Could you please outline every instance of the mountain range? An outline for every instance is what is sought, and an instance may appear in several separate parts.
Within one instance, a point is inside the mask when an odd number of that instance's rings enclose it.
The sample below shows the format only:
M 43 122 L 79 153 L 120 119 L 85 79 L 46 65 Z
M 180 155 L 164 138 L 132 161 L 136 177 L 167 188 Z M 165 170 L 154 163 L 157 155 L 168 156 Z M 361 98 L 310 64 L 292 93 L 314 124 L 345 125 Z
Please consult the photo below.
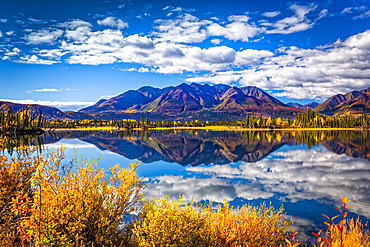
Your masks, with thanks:
M 234 120 L 238 119 L 242 116 L 253 113 L 257 115 L 261 114 L 265 116 L 273 115 L 276 116 L 292 116 L 298 110 L 285 104 L 258 88 L 251 86 L 239 88 L 221 84 L 211 86 L 207 84 L 203 85 L 193 83 L 190 85 L 184 83 L 175 87 L 167 87 L 162 89 L 146 86 L 136 90 L 130 90 L 107 100 L 101 100 L 92 106 L 79 110 L 79 113 L 91 114 L 100 118 L 104 118 L 104 116 L 130 115 L 148 115 L 153 118 L 166 116 L 169 119 L 180 120 L 187 119 L 210 120 Z
M 343 115 L 348 113 L 353 114 L 365 114 L 370 115 L 370 86 L 369 88 L 359 91 L 353 91 L 346 94 L 338 94 L 331 97 L 321 104 L 315 108 L 315 111 L 328 115 Z
M 0 101 L 0 111 L 2 111 L 6 112 L 11 109 L 15 112 L 19 112 L 23 109 L 28 109 L 31 115 L 36 115 L 41 111 L 46 119 L 65 119 L 69 117 L 69 115 L 58 109 L 54 107 L 45 106 L 36 104 L 21 104 L 9 102 Z
M 312 109 L 312 110 L 316 108 L 318 105 L 319 107 L 319 103 L 313 102 L 309 103 L 305 105 L 302 105 L 298 103 L 296 103 L 290 102 L 286 104 L 291 107 L 293 107 L 298 109 L 309 110 L 307 109 Z
M 163 116 L 167 120 L 188 120 L 197 119 L 202 121 L 239 120 L 249 114 L 268 116 L 272 115 L 276 117 L 280 116 L 285 117 L 301 112 L 310 108 L 321 113 L 329 115 L 342 115 L 349 112 L 352 114 L 370 114 L 370 87 L 360 91 L 354 91 L 343 95 L 339 94 L 333 96 L 321 104 L 314 102 L 304 105 L 293 103 L 285 104 L 262 90 L 254 86 L 238 87 L 221 84 L 211 85 L 206 84 L 202 85 L 196 83 L 188 84 L 184 83 L 174 87 L 166 87 L 161 89 L 149 86 L 145 86 L 135 90 L 130 90 L 109 99 L 101 99 L 93 105 L 82 109 L 77 112 L 67 111 L 63 112 L 56 108 L 47 106 L 18 104 L 7 102 L 0 102 L 0 111 L 8 111 L 11 107 L 15 111 L 19 111 L 23 108 L 28 108 L 32 112 L 37 113 L 41 110 L 47 119 L 104 119 L 108 120 L 125 118 L 140 119 L 142 116 L 149 117 L 151 121 L 163 120 Z

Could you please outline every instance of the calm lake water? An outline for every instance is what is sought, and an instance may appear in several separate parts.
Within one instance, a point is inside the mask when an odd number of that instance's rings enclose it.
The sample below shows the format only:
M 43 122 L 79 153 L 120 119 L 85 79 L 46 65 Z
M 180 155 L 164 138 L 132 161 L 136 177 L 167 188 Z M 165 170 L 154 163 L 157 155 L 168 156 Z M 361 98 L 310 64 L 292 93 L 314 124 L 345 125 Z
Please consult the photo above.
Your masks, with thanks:
M 184 192 L 186 200 L 196 199 L 202 202 L 212 200 L 217 204 L 226 198 L 234 207 L 250 203 L 256 205 L 265 202 L 278 208 L 283 204 L 288 217 L 295 220 L 294 226 L 300 233 L 302 240 L 312 241 L 313 233 L 325 227 L 323 213 L 331 216 L 338 215 L 333 206 L 341 207 L 340 198 L 346 195 L 351 200 L 354 207 L 349 208 L 349 217 L 359 218 L 364 222 L 370 220 L 370 132 L 352 131 L 307 131 L 285 132 L 228 132 L 208 131 L 126 132 L 115 133 L 105 132 L 80 132 L 59 133 L 53 136 L 45 135 L 37 141 L 52 150 L 62 146 L 66 148 L 67 161 L 75 155 L 89 159 L 99 159 L 97 167 L 106 168 L 119 163 L 121 167 L 126 167 L 133 161 L 141 161 L 137 173 L 148 181 L 144 196 L 148 198 L 152 195 L 177 196 Z

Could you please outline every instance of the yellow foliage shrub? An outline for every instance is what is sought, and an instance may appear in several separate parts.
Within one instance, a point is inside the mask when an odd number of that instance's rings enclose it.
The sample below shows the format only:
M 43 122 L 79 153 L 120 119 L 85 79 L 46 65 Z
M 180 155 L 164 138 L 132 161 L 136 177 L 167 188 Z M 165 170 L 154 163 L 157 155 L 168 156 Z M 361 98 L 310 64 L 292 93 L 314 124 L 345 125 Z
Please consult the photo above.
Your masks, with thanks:
M 145 205 L 141 214 L 133 224 L 132 230 L 136 238 L 137 245 L 140 246 L 246 246 L 274 246 L 279 244 L 285 242 L 285 238 L 289 238 L 291 233 L 288 228 L 291 222 L 286 219 L 282 209 L 276 210 L 263 204 L 259 207 L 245 206 L 235 209 L 231 207 L 226 201 L 215 210 L 212 208 L 211 203 L 207 205 L 198 205 L 193 202 L 189 203 L 185 203 L 183 198 L 169 200 L 169 197 L 161 198 L 158 197 L 154 200 L 149 200 Z
M 318 247 L 350 247 L 354 246 L 359 247 L 370 247 L 370 235 L 368 230 L 365 230 L 362 224 L 358 218 L 355 222 L 352 218 L 348 220 L 346 218 L 348 214 L 346 209 L 353 206 L 348 204 L 352 200 L 348 200 L 346 196 L 345 196 L 339 200 L 344 204 L 342 208 L 333 207 L 340 212 L 340 214 L 330 218 L 328 215 L 323 214 L 329 221 L 324 223 L 327 225 L 326 236 L 324 237 L 320 235 L 322 231 L 321 229 L 317 234 L 315 233 L 313 234 L 317 237 Z M 334 220 L 338 218 L 340 222 L 336 224 Z
M 178 200 L 173 199 L 171 202 L 168 198 L 159 198 L 159 197 L 154 200 L 150 200 L 146 202 L 138 219 L 134 221 L 132 229 L 134 235 L 135 235 L 138 246 L 204 246 L 208 233 L 206 230 L 208 224 L 205 212 L 202 212 L 200 206 L 193 203 L 193 201 L 189 204 L 184 202 L 182 197 Z
M 272 206 L 268 207 L 264 204 L 261 204 L 258 208 L 250 205 L 241 207 L 235 210 L 225 201 L 221 207 L 221 204 L 216 212 L 213 211 L 209 208 L 207 209 L 211 223 L 210 228 L 213 246 L 247 246 L 251 247 L 256 246 L 273 246 L 285 242 L 284 240 L 290 236 L 289 225 L 293 223 L 286 219 L 282 208 L 275 210 Z
M 360 246 L 365 247 L 370 247 L 370 237 L 369 230 L 364 230 L 364 227 L 359 219 L 353 220 L 355 219 L 349 219 L 344 226 L 343 231 L 344 235 L 346 236 L 343 241 L 343 245 L 346 247 L 356 247 Z M 333 228 L 333 238 L 338 244 L 339 242 L 340 236 L 340 232 L 337 228 Z
M 30 180 L 35 169 L 32 158 L 29 155 L 29 148 L 18 148 L 13 155 L 16 157 L 10 160 L 4 155 L 0 155 L 0 246 L 15 246 L 19 243 L 21 238 L 20 234 L 17 230 L 18 222 L 17 224 L 17 219 L 11 210 L 11 204 L 13 199 L 20 193 L 28 195 L 32 194 Z
M 75 158 L 74 166 L 65 167 L 62 163 L 64 156 L 63 149 L 43 155 L 37 155 L 34 159 L 35 170 L 30 180 L 34 191 L 32 195 L 19 192 L 17 197 L 13 198 L 12 211 L 14 215 L 18 220 L 18 230 L 23 238 L 21 242 L 40 244 L 44 246 L 75 246 L 81 242 L 87 246 L 112 246 L 119 245 L 124 237 L 124 219 L 134 210 L 136 205 L 142 198 L 143 181 L 138 178 L 135 172 L 138 164 L 131 164 L 128 169 L 121 168 L 117 165 L 109 169 L 109 173 L 105 173 L 102 169 L 98 169 L 95 162 L 89 162 L 85 160 L 80 165 Z

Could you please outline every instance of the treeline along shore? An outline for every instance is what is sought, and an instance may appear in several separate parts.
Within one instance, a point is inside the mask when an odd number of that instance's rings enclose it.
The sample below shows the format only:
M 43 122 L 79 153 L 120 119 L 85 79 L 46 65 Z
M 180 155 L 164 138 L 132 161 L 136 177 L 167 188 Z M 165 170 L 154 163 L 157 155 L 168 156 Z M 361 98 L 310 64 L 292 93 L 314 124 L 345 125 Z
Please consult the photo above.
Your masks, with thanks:
M 41 111 L 37 114 L 33 114 L 27 109 L 23 109 L 18 112 L 14 112 L 11 107 L 6 113 L 5 111 L 1 112 L 0 117 L 0 134 L 12 135 L 17 136 L 15 135 L 32 134 L 40 134 L 44 133 L 44 129 L 47 123 L 44 119 L 43 115 Z
M 145 130 L 150 129 L 181 128 L 191 128 L 221 130 L 244 130 L 263 129 L 267 130 L 278 129 L 329 129 L 351 129 L 355 128 L 365 130 L 369 130 L 370 126 L 370 118 L 366 115 L 350 116 L 352 115 L 338 117 L 328 116 L 309 109 L 301 114 L 295 114 L 294 118 L 287 118 L 279 117 L 275 118 L 271 116 L 267 117 L 260 115 L 249 114 L 241 117 L 240 121 L 200 121 L 192 119 L 187 121 L 152 121 L 147 117 L 142 116 L 141 120 L 130 119 L 110 120 L 52 120 L 47 123 L 48 128 L 53 129 L 112 129 L 141 129 Z
M 170 128 L 175 129 L 199 129 L 222 130 L 269 130 L 282 129 L 284 130 L 295 129 L 359 129 L 365 131 L 370 130 L 370 118 L 366 115 L 329 116 L 315 112 L 310 109 L 304 112 L 295 114 L 294 118 L 273 117 L 273 116 L 266 117 L 259 115 L 250 114 L 243 116 L 237 121 L 200 121 L 192 119 L 185 121 L 170 121 L 166 120 L 160 121 L 152 121 L 147 117 L 142 116 L 140 120 L 136 119 L 104 120 L 96 120 L 86 119 L 82 120 L 70 119 L 46 120 L 42 112 L 32 114 L 29 110 L 23 109 L 18 112 L 14 112 L 10 107 L 10 110 L 1 112 L 0 117 L 0 134 L 10 135 L 35 134 L 41 134 L 46 131 L 63 130 L 69 129 L 78 130 L 141 130 L 166 129 Z

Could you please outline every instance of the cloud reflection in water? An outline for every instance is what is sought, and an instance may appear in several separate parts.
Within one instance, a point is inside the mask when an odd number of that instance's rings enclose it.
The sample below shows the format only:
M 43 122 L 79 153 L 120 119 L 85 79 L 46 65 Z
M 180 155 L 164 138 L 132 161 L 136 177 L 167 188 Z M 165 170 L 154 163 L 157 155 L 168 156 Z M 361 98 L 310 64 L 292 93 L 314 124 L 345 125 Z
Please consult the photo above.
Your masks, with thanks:
M 152 177 L 146 191 L 146 195 L 157 194 L 177 196 L 185 190 L 185 197 L 188 201 L 195 197 L 199 200 L 212 200 L 218 203 L 224 199 L 231 201 L 237 198 L 241 198 L 249 200 L 268 199 L 279 193 L 279 200 L 288 203 L 293 203 L 305 200 L 313 200 L 328 204 L 337 203 L 345 195 L 353 200 L 354 207 L 348 209 L 357 214 L 370 218 L 370 166 L 367 160 L 353 158 L 345 155 L 339 155 L 331 152 L 322 147 L 317 147 L 311 150 L 305 149 L 291 150 L 275 152 L 259 162 L 253 163 L 242 162 L 238 164 L 186 167 L 187 176 L 174 176 L 169 175 Z

